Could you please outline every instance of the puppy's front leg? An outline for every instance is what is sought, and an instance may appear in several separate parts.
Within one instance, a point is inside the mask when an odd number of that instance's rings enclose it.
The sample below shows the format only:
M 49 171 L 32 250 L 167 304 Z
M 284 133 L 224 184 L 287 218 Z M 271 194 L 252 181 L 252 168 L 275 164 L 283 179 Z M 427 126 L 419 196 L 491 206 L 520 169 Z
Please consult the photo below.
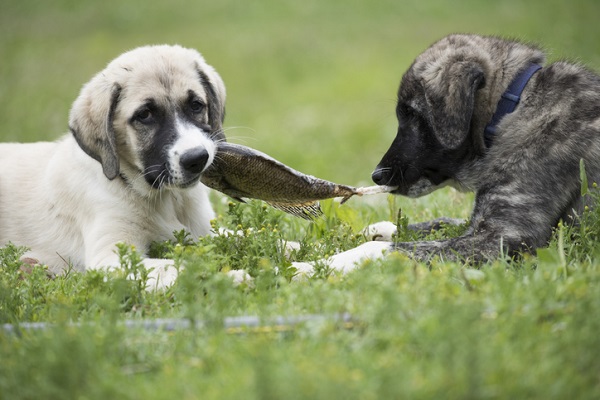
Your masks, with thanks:
M 371 241 L 349 250 L 317 262 L 328 265 L 333 270 L 343 273 L 347 273 L 353 270 L 367 260 L 375 260 L 383 258 L 387 252 L 393 250 L 393 242 Z M 292 265 L 297 271 L 297 277 L 306 276 L 311 276 L 314 272 L 316 262 L 293 262 Z
M 382 258 L 390 251 L 395 250 L 406 250 L 406 254 L 411 254 L 411 250 L 420 246 L 422 254 L 427 254 L 428 251 L 432 251 L 437 248 L 444 247 L 444 245 L 436 245 L 426 246 L 428 244 L 437 242 L 421 242 L 393 243 L 392 240 L 397 231 L 396 225 L 388 221 L 382 221 L 368 226 L 363 232 L 370 241 L 350 250 L 343 252 L 322 260 L 319 262 L 328 265 L 331 269 L 344 273 L 350 272 L 367 260 L 374 260 Z M 440 228 L 443 224 L 456 225 L 462 224 L 466 221 L 459 219 L 455 219 L 443 217 L 427 222 L 409 225 L 409 229 L 426 233 Z M 298 272 L 298 276 L 313 275 L 315 266 L 313 262 L 295 262 L 291 264 Z
M 486 218 L 476 218 L 476 223 L 470 227 L 464 235 L 454 238 L 440 240 L 408 242 L 398 242 L 393 244 L 394 250 L 402 251 L 418 261 L 427 261 L 435 256 L 439 256 L 446 260 L 474 262 L 479 263 L 495 259 L 502 255 L 507 255 L 511 257 L 522 251 L 528 251 L 543 245 L 550 237 L 551 229 L 531 223 L 523 225 L 528 229 L 522 229 L 515 223 L 511 223 L 505 216 L 505 220 L 499 220 L 490 215 Z M 540 233 L 536 235 L 534 231 L 539 228 Z
M 367 260 L 374 260 L 383 258 L 391 251 L 401 251 L 410 257 L 420 261 L 427 261 L 436 255 L 448 260 L 468 260 L 479 261 L 483 259 L 500 253 L 500 240 L 492 240 L 488 238 L 471 236 L 462 236 L 457 238 L 431 241 L 405 242 L 371 241 L 352 249 L 322 260 L 320 262 L 328 265 L 332 270 L 344 273 L 348 273 Z M 297 269 L 299 277 L 314 274 L 315 262 L 295 262 L 291 265 Z
M 390 242 L 375 241 L 371 242 L 368 242 L 350 250 L 334 255 L 327 260 L 330 268 L 343 273 L 349 272 L 365 261 L 370 260 L 375 260 L 383 258 L 387 252 L 393 250 L 393 243 Z

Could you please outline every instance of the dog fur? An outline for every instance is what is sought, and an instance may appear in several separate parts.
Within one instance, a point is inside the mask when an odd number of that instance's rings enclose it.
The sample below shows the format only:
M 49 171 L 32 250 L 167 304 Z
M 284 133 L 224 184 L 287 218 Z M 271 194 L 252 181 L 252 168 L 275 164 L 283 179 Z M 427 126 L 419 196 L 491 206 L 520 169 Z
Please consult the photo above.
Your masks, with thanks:
M 198 182 L 201 173 L 213 161 L 216 141 L 223 140 L 222 125 L 224 115 L 225 87 L 221 78 L 196 50 L 163 45 L 137 48 L 118 57 L 83 87 L 70 112 L 69 127 L 72 132 L 57 141 L 27 144 L 7 143 L 0 146 L 0 244 L 12 243 L 30 248 L 25 256 L 38 260 L 57 273 L 72 267 L 78 270 L 119 267 L 119 260 L 115 252 L 116 244 L 122 242 L 135 246 L 138 251 L 145 254 L 151 242 L 171 239 L 173 232 L 184 229 L 196 237 L 211 233 L 210 220 L 215 217 L 208 198 L 208 189 Z M 171 284 L 177 275 L 171 260 L 145 258 L 143 262 L 151 270 L 150 277 L 152 287 L 163 287 Z
M 499 99 L 518 73 L 532 63 L 544 64 L 545 55 L 539 48 L 521 42 L 493 37 L 455 34 L 441 39 L 416 58 L 401 80 L 396 110 L 399 123 L 397 136 L 372 175 L 376 184 L 398 186 L 394 194 L 417 197 L 447 185 L 476 194 L 474 207 L 466 233 L 456 238 L 405 243 L 369 242 L 348 252 L 339 254 L 329 260 L 334 269 L 346 270 L 364 258 L 377 258 L 391 249 L 406 252 L 416 259 L 425 260 L 437 255 L 450 259 L 471 260 L 476 262 L 497 258 L 500 254 L 513 255 L 546 245 L 558 221 L 573 222 L 583 211 L 585 200 L 581 195 L 580 160 L 584 161 L 590 183 L 600 179 L 600 76 L 580 65 L 561 61 L 545 66 L 530 79 L 515 110 L 501 119 L 491 146 L 487 148 L 484 142 L 484 130 L 495 112 Z M 371 228 L 369 233 L 390 239 L 395 229 L 391 223 L 381 223 Z M 307 269 L 308 265 L 299 265 L 300 269 Z M 419 227 L 429 230 L 428 224 Z

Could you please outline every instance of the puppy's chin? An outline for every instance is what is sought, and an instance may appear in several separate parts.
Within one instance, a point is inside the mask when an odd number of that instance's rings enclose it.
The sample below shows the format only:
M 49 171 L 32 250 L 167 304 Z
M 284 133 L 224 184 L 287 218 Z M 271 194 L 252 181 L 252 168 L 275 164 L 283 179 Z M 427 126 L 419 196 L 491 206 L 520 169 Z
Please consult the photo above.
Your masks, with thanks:
M 424 196 L 429 194 L 436 190 L 448 185 L 448 180 L 436 185 L 427 178 L 422 177 L 413 184 L 405 188 L 401 188 L 393 192 L 394 194 L 398 194 L 406 196 L 412 198 L 416 198 Z
M 177 189 L 185 189 L 190 188 L 198 184 L 200 180 L 201 174 L 192 174 L 194 175 L 187 174 L 180 176 L 174 175 L 169 172 L 165 172 L 153 181 L 146 181 L 147 186 L 150 191 L 155 191 Z
M 185 189 L 193 187 L 193 186 L 197 185 L 200 180 L 200 174 L 199 174 L 185 180 L 182 180 L 174 181 L 167 186 L 168 187 L 172 188 Z

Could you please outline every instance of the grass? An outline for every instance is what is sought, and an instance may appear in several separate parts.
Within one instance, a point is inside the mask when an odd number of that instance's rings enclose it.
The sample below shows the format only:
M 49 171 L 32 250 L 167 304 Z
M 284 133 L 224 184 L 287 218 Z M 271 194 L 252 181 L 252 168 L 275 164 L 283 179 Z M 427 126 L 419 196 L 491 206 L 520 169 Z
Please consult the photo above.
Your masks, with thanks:
M 561 227 L 552 243 L 536 257 L 526 256 L 520 263 L 499 260 L 476 270 L 457 263 L 433 262 L 429 268 L 398 254 L 383 262 L 372 262 L 344 277 L 323 270 L 315 277 L 297 283 L 277 241 L 289 230 L 301 233 L 303 247 L 290 258 L 313 259 L 338 248 L 352 247 L 363 238 L 352 233 L 350 222 L 358 217 L 354 211 L 326 203 L 328 217 L 312 225 L 292 220 L 256 202 L 246 206 L 234 204 L 221 214 L 219 225 L 259 231 L 233 239 L 217 236 L 192 243 L 182 234 L 178 242 L 157 244 L 153 251 L 188 263 L 176 285 L 164 293 L 146 293 L 139 281 L 125 280 L 126 274 L 140 269 L 128 248 L 121 249 L 127 272 L 72 274 L 49 280 L 41 267 L 24 278 L 17 265 L 19 248 L 4 248 L 0 258 L 5 267 L 0 276 L 0 306 L 2 322 L 49 321 L 55 324 L 44 331 L 21 331 L 16 334 L 0 334 L 0 389 L 9 398 L 78 398 L 406 398 L 471 398 L 502 397 L 555 398 L 595 398 L 600 392 L 598 372 L 600 292 L 597 237 L 600 230 L 600 214 L 589 212 L 578 230 Z M 121 321 L 166 317 L 203 321 L 204 328 L 168 332 L 125 329 Z M 349 325 L 330 320 L 310 321 L 290 329 L 267 325 L 270 317 L 318 314 L 328 316 L 349 313 L 355 321 Z M 225 316 L 255 315 L 265 319 L 266 328 L 223 329 Z M 235 287 L 220 270 L 243 268 L 255 277 L 254 284 Z
M 127 247 L 120 248 L 124 269 L 118 272 L 73 272 L 49 280 L 43 267 L 23 275 L 17 261 L 23 250 L 9 244 L 0 251 L 0 323 L 48 322 L 53 325 L 42 331 L 0 332 L 0 399 L 193 398 L 347 398 L 598 398 L 600 394 L 600 288 L 599 253 L 600 212 L 588 211 L 580 228 L 559 227 L 549 247 L 515 262 L 501 259 L 476 269 L 461 264 L 436 261 L 428 266 L 399 255 L 368 264 L 346 276 L 333 275 L 324 264 L 314 278 L 294 282 L 290 260 L 314 260 L 363 242 L 359 229 L 382 218 L 395 221 L 398 209 L 413 223 L 440 216 L 468 217 L 472 196 L 444 190 L 418 200 L 379 197 L 350 200 L 345 206 L 325 202 L 326 218 L 313 223 L 292 219 L 257 202 L 233 206 L 214 195 L 218 226 L 255 231 L 235 238 L 191 238 L 180 232 L 175 243 L 155 243 L 153 255 L 168 256 L 187 266 L 174 286 L 166 292 L 146 293 L 137 254 Z M 553 59 L 571 57 L 599 69 L 600 55 L 597 50 L 599 4 L 594 1 L 458 1 L 386 1 L 368 2 L 316 1 L 220 2 L 148 1 L 140 3 L 107 0 L 100 2 L 5 0 L 0 14 L 0 138 L 4 141 L 52 140 L 67 130 L 67 112 L 81 85 L 121 51 L 146 43 L 168 42 L 198 48 L 223 76 L 228 88 L 227 132 L 231 140 L 260 149 L 301 171 L 342 183 L 362 185 L 395 135 L 394 100 L 397 82 L 414 57 L 437 38 L 455 31 L 511 36 L 544 44 Z M 124 319 L 180 318 L 205 323 L 202 328 L 169 332 L 124 328 Z M 351 314 L 352 325 L 334 319 L 309 321 L 289 329 L 268 324 L 272 316 L 334 315 Z M 235 330 L 222 328 L 226 316 L 255 315 L 264 319 L 266 327 Z M 232 286 L 222 270 L 244 268 L 255 278 L 253 285 Z M 301 249 L 288 257 L 282 251 L 279 240 L 299 240 Z M 140 279 L 124 279 L 131 272 Z M 453 230 L 436 235 L 456 235 Z

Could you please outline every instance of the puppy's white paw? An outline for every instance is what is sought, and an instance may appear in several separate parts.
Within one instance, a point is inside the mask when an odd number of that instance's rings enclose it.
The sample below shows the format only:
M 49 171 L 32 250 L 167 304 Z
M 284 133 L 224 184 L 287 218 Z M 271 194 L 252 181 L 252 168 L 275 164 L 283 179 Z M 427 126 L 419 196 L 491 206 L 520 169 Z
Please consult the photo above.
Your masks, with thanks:
M 284 245 L 284 255 L 289 258 L 294 251 L 298 251 L 301 247 L 299 242 L 291 241 L 286 241 Z
M 244 270 L 231 270 L 226 273 L 228 277 L 232 279 L 234 286 L 238 286 L 243 283 L 250 284 L 253 282 L 253 278 Z
M 350 272 L 367 260 L 374 260 L 382 258 L 392 249 L 392 242 L 371 241 L 363 244 L 355 248 L 338 254 L 323 260 L 321 262 L 329 265 L 330 268 L 343 274 Z M 297 273 L 293 279 L 297 281 L 310 276 L 314 273 L 314 264 L 306 262 L 293 262 L 292 265 L 296 269 Z
M 292 267 L 296 269 L 296 273 L 291 280 L 295 281 L 302 280 L 311 276 L 314 274 L 314 266 L 311 264 L 307 262 L 293 262 Z
M 329 258 L 330 263 L 329 264 L 330 268 L 345 273 L 352 271 L 360 264 L 367 260 L 376 260 L 384 257 L 386 253 L 392 249 L 392 242 L 372 241 L 363 244 L 355 248 L 338 254 Z
M 377 241 L 392 241 L 392 237 L 397 231 L 396 225 L 391 222 L 387 221 L 382 221 L 370 225 L 365 228 L 362 232 L 368 240 Z
M 164 290 L 173 285 L 178 276 L 178 271 L 172 264 L 172 260 L 152 259 L 145 259 L 144 262 L 145 267 L 152 270 L 148 273 L 148 278 L 146 286 L 146 291 Z

